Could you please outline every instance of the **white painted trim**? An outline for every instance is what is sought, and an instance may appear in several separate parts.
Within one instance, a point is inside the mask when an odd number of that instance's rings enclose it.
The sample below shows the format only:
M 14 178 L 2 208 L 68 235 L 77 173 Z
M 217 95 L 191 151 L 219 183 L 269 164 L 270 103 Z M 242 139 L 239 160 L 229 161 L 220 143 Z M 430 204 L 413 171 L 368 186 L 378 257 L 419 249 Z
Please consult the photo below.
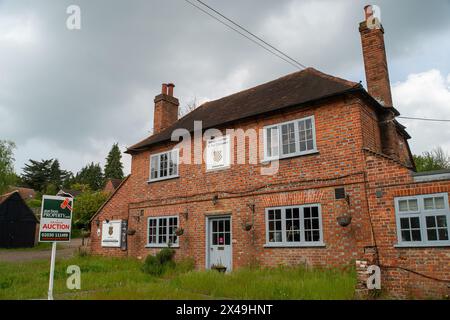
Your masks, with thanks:
M 148 183 L 158 182 L 159 181 L 168 180 L 172 179 L 179 178 L 179 169 L 180 171 L 179 165 L 180 161 L 179 160 L 180 158 L 179 153 L 179 149 L 175 148 L 170 150 L 154 154 L 151 154 L 149 160 L 149 178 Z M 161 155 L 166 154 L 174 153 L 175 151 L 177 159 L 177 160 L 176 164 L 177 168 L 176 174 L 165 176 L 167 177 L 160 177 L 152 179 L 151 177 L 152 169 L 152 159 L 156 157 L 158 157 L 158 162 L 157 160 L 158 168 L 158 175 L 159 173 L 159 164 L 160 160 L 159 159 Z M 167 169 L 169 172 L 169 162 L 168 165 Z
M 315 116 L 313 115 L 308 117 L 292 120 L 281 123 L 274 124 L 263 127 L 264 150 L 263 155 L 262 163 L 267 163 L 273 161 L 290 158 L 309 155 L 314 154 L 319 152 L 317 146 L 316 130 L 315 121 Z M 295 137 L 296 141 L 295 142 L 297 152 L 285 155 L 282 154 L 282 132 L 281 127 L 284 125 L 290 124 L 294 122 Z M 299 134 L 300 130 L 298 122 L 308 120 L 311 119 L 312 131 L 313 137 L 314 149 L 301 152 L 300 149 L 300 138 Z M 267 129 L 275 128 L 276 126 L 278 129 L 278 156 L 273 157 L 269 157 L 267 153 Z
M 326 245 L 324 241 L 323 234 L 323 228 L 322 209 L 321 204 L 317 203 L 313 204 L 305 204 L 301 205 L 287 206 L 271 207 L 265 208 L 265 221 L 266 239 L 265 248 L 281 248 L 300 247 L 304 248 L 311 247 L 325 247 Z M 301 242 L 289 242 L 285 241 L 279 242 L 269 242 L 269 229 L 268 210 L 281 210 L 282 234 L 282 238 L 286 238 L 286 232 L 285 228 L 286 224 L 286 215 L 285 213 L 286 209 L 293 209 L 296 208 L 300 209 L 300 218 Z M 304 241 L 304 216 L 303 209 L 307 207 L 318 207 L 319 223 L 319 227 L 320 241 L 316 242 L 308 242 Z
M 177 228 L 179 228 L 180 222 L 179 215 L 169 215 L 167 216 L 151 216 L 147 217 L 147 225 L 146 223 L 147 232 L 146 243 L 145 248 L 159 248 L 168 247 L 167 243 L 161 244 L 163 243 L 149 243 L 149 223 L 150 219 L 156 219 L 158 222 L 157 221 L 156 232 L 157 230 L 156 237 L 157 241 L 159 236 L 159 219 L 165 218 L 168 220 L 171 218 L 177 218 Z M 179 248 L 180 237 L 177 236 L 177 242 L 172 244 L 171 243 L 171 247 Z M 167 230 L 169 227 L 169 225 L 167 221 Z M 170 236 L 168 232 L 168 229 L 167 231 L 167 235 Z
M 398 243 L 393 247 L 400 248 L 410 248 L 437 247 L 450 246 L 450 212 L 448 198 L 448 193 L 440 193 L 436 194 L 424 194 L 412 196 L 394 198 L 394 203 L 396 220 L 397 238 Z M 447 225 L 449 236 L 449 240 L 441 241 L 440 240 L 436 241 L 428 240 L 426 220 L 427 217 L 437 216 L 441 216 L 443 215 L 447 217 Z M 413 218 L 415 217 L 419 218 L 421 238 L 421 241 L 402 241 L 400 218 Z M 444 197 L 444 209 L 425 210 L 424 201 L 425 198 L 431 198 L 434 197 Z M 400 212 L 399 207 L 399 202 L 403 200 L 410 200 L 412 199 L 416 199 L 418 203 L 418 212 Z

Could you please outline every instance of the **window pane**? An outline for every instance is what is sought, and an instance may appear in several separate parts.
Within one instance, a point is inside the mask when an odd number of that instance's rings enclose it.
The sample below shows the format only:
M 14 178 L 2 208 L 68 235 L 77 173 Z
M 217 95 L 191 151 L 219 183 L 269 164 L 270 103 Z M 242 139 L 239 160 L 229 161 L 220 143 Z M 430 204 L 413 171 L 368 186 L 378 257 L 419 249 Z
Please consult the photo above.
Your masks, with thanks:
M 421 235 L 420 230 L 413 230 L 411 231 L 412 235 L 412 241 L 421 241 Z
M 152 158 L 151 156 L 151 179 L 157 179 L 158 177 L 158 158 L 157 156 L 153 156 Z
M 447 217 L 445 216 L 438 216 L 436 217 L 437 221 L 437 226 L 439 227 L 446 228 L 447 226 Z
M 436 227 L 436 218 L 433 216 L 429 217 L 426 217 L 427 228 L 432 228 Z
M 437 239 L 437 233 L 436 229 L 428 229 L 427 232 L 427 236 L 429 241 L 436 241 Z
M 425 198 L 424 200 L 424 204 L 425 210 L 430 210 L 434 209 L 434 203 L 433 198 Z
M 402 212 L 407 212 L 408 210 L 408 204 L 407 200 L 403 200 L 399 201 L 399 210 Z
M 294 123 L 290 123 L 281 126 L 281 130 L 282 136 L 281 135 L 283 155 L 286 155 L 291 154 L 296 152 L 295 133 L 295 125 Z
M 277 157 L 279 156 L 279 152 L 278 144 L 279 146 L 278 128 L 276 127 L 272 127 L 274 128 L 270 128 L 266 129 L 266 140 L 267 138 L 266 144 L 267 150 L 266 150 L 268 157 Z
M 306 119 L 308 120 L 303 120 L 298 122 L 299 128 L 299 144 L 300 152 L 302 152 L 309 151 L 314 149 L 314 141 L 312 125 L 312 120 L 310 119 Z
M 402 218 L 401 220 L 400 218 L 401 225 L 401 229 L 409 229 L 409 218 Z
M 449 240 L 448 228 L 447 230 L 447 228 L 445 229 L 440 229 L 438 230 L 439 234 L 439 240 L 444 241 Z
M 438 197 L 433 199 L 435 199 L 435 205 L 436 209 L 445 209 L 445 204 L 444 197 Z
M 416 199 L 411 199 L 413 200 L 409 200 L 408 203 L 409 207 L 409 211 L 413 211 L 417 212 L 418 210 L 418 203 Z
M 411 237 L 409 229 L 408 231 L 402 231 L 401 233 L 402 237 L 402 241 L 406 242 L 410 242 L 411 241 Z
M 417 228 L 421 229 L 420 228 L 420 221 L 418 217 L 413 217 L 415 218 L 410 218 L 411 227 L 412 229 Z

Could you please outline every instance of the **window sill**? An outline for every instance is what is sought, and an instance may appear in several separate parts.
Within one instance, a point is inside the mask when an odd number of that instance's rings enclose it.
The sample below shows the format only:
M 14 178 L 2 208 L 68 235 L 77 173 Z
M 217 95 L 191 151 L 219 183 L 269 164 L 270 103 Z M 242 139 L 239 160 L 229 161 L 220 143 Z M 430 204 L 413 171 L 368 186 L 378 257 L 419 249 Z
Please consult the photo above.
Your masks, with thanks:
M 313 243 L 309 244 L 301 243 L 303 244 L 291 243 L 274 243 L 266 244 L 265 243 L 264 248 L 325 248 L 326 246 L 326 244 L 322 242 L 318 243 Z
M 420 243 L 402 244 L 398 244 L 394 245 L 394 248 L 403 249 L 425 248 L 433 248 L 446 247 L 450 247 L 450 242 L 446 242 L 448 243 L 438 243 L 432 244 L 428 243 L 424 244 Z
M 150 248 L 148 249 L 155 248 L 169 248 L 167 245 L 168 244 L 148 244 L 144 247 L 146 248 Z M 175 245 L 171 245 L 170 248 L 174 248 L 179 248 L 179 244 L 173 244 Z
M 225 166 L 227 167 L 216 168 L 210 169 L 206 169 L 206 173 L 215 173 L 228 170 L 231 169 L 231 166 Z
M 261 160 L 261 164 L 268 164 L 274 161 L 279 161 L 287 159 L 295 158 L 300 157 L 314 155 L 318 155 L 320 152 L 316 149 L 317 150 L 312 150 L 308 152 L 297 154 L 290 155 L 286 156 L 282 156 L 278 158 L 270 159 L 265 159 Z
M 149 184 L 162 181 L 177 179 L 181 176 L 178 175 L 177 176 L 160 178 L 151 180 L 148 180 L 147 183 Z

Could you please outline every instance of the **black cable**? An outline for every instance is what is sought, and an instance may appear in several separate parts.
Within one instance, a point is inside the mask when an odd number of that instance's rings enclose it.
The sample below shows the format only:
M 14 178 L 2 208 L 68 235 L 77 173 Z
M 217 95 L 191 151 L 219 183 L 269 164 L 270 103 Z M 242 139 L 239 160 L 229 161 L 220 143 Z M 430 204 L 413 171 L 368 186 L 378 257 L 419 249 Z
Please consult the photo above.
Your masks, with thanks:
M 266 47 L 261 44 L 238 30 L 229 25 L 215 16 L 211 14 L 202 8 L 193 3 L 188 0 L 183 0 L 196 8 L 229 28 L 238 33 L 242 36 L 246 38 L 259 46 L 265 50 L 283 60 L 299 70 L 303 69 L 299 66 L 286 59 L 277 53 L 270 50 Z
M 307 68 L 307 67 L 298 61 L 283 52 L 267 42 L 244 27 L 224 15 L 215 9 L 200 0 L 195 0 L 212 11 L 223 18 L 230 22 L 234 25 L 243 30 L 252 36 L 268 46 L 276 51 L 282 55 L 300 66 L 305 69 Z

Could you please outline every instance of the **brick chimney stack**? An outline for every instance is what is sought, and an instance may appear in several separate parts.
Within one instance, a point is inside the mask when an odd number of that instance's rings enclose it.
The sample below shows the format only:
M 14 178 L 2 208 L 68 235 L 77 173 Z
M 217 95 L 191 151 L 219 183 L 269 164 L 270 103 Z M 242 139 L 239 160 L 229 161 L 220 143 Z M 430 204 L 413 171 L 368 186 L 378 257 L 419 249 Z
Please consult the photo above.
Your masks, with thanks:
M 364 61 L 368 92 L 385 107 L 393 107 L 390 83 L 384 38 L 384 30 L 378 18 L 374 16 L 374 7 L 371 5 L 364 7 L 366 20 L 360 23 L 359 29 L 361 36 Z
M 178 120 L 178 111 L 179 103 L 178 99 L 173 96 L 173 93 L 175 85 L 171 83 L 167 84 L 162 84 L 162 90 L 161 94 L 157 95 L 154 101 L 155 105 L 154 110 L 154 117 L 153 134 L 157 134 L 167 128 Z

